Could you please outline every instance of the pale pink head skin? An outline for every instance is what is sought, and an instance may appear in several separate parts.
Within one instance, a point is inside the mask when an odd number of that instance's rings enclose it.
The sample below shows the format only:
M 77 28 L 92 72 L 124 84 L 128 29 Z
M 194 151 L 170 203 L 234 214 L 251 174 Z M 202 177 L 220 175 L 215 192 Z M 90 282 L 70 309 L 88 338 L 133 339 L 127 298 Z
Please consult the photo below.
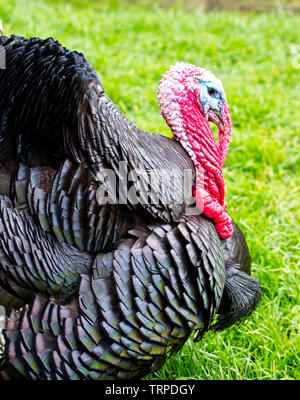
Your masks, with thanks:
M 224 181 L 222 173 L 222 167 L 226 159 L 230 141 L 231 125 L 229 110 L 224 90 L 221 83 L 210 71 L 184 63 L 178 63 L 163 75 L 159 85 L 158 100 L 161 112 L 170 128 L 174 137 L 178 140 L 191 157 L 196 169 L 196 184 L 194 194 L 197 206 L 206 216 L 212 219 L 219 237 L 225 239 L 231 236 L 233 232 L 232 220 L 226 212 Z M 208 121 L 214 122 L 219 128 L 219 144 L 215 139 Z

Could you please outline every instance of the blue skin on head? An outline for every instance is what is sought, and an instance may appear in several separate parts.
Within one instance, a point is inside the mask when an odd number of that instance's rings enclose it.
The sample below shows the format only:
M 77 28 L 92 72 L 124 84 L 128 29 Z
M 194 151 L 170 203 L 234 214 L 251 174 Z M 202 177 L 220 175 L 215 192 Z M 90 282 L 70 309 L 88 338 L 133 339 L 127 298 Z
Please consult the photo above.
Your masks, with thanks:
M 202 106 L 203 110 L 208 109 L 218 112 L 220 112 L 222 108 L 222 104 L 224 99 L 224 92 L 222 88 L 221 89 L 220 84 L 214 82 L 208 81 L 199 81 L 201 85 L 200 90 L 200 102 Z

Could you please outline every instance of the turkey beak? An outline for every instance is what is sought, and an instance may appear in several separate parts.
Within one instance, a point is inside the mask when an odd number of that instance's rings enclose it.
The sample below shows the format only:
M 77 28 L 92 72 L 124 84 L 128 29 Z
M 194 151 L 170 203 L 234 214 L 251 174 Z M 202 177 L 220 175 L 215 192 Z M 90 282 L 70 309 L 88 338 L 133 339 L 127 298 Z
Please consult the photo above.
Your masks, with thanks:
M 209 117 L 209 121 L 213 122 L 219 129 L 219 131 L 224 131 L 224 127 L 222 115 L 222 112 L 218 112 L 214 110 L 211 110 Z

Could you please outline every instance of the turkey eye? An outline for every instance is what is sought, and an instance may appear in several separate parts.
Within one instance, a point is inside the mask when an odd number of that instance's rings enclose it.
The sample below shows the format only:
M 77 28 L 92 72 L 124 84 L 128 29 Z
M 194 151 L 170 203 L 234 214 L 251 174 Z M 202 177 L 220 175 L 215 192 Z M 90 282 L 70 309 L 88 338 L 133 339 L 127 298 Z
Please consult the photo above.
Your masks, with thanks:
M 215 89 L 213 89 L 209 88 L 208 91 L 208 93 L 209 95 L 214 97 L 216 94 L 217 93 Z

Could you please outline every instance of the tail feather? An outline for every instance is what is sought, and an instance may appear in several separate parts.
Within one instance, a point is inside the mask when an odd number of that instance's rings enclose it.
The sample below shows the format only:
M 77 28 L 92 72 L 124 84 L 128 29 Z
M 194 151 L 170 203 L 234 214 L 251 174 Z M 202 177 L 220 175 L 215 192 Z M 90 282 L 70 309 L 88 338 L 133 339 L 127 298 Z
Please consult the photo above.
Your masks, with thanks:
M 212 327 L 213 330 L 218 331 L 223 330 L 237 323 L 242 323 L 254 310 L 262 298 L 262 287 L 258 281 L 245 273 L 241 271 L 239 271 L 226 278 L 224 291 L 224 295 L 226 296 L 226 306 L 219 310 L 219 314 L 215 324 Z

